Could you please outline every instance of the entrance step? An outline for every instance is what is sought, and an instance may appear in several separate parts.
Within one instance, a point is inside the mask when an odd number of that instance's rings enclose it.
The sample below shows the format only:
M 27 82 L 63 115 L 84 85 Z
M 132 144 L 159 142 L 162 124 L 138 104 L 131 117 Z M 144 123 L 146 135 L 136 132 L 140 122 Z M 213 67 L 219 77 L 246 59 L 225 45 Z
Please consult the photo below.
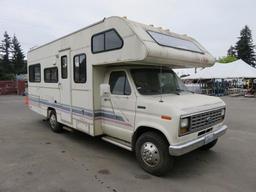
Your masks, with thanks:
M 103 140 L 110 143 L 118 146 L 127 150 L 132 151 L 132 148 L 130 143 L 116 138 L 108 136 L 104 136 L 103 138 L 102 136 L 102 140 Z

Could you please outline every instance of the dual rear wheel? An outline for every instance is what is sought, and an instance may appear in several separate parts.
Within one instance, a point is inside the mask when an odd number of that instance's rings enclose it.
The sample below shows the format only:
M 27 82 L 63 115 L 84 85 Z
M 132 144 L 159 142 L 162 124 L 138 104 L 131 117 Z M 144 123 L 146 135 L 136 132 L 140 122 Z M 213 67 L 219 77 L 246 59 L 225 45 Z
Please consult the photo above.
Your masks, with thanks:
M 62 124 L 60 124 L 57 120 L 57 116 L 55 110 L 50 110 L 49 113 L 48 119 L 49 125 L 52 131 L 56 133 L 59 133 L 63 131 L 63 127 Z

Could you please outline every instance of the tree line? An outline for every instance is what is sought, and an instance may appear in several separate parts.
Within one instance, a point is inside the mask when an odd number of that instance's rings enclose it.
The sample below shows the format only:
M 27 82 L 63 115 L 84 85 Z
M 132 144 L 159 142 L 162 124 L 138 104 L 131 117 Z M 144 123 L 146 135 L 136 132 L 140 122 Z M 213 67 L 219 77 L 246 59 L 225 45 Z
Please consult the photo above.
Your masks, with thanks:
M 16 36 L 17 35 L 13 35 L 11 38 L 10 36 L 6 31 L 3 36 L 3 39 L 0 44 L 0 80 L 11 80 L 15 79 L 16 75 L 22 74 L 26 74 L 27 73 L 27 69 L 26 65 L 25 56 L 21 47 L 21 45 Z
M 218 62 L 223 63 L 227 63 L 235 61 L 238 59 L 241 59 L 248 64 L 254 67 L 256 66 L 256 61 L 255 46 L 253 43 L 252 33 L 249 27 L 246 25 L 240 32 L 240 37 L 238 37 L 238 41 L 236 42 L 235 46 L 231 45 L 227 52 L 227 55 L 219 59 Z

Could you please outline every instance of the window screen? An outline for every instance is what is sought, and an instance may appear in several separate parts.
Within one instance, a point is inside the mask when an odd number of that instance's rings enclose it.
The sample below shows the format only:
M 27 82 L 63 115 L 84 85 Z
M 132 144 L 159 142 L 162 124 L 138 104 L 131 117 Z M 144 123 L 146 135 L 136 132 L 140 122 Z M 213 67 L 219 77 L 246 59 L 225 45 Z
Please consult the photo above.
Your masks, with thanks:
M 116 30 L 112 29 L 107 31 L 99 33 L 100 34 L 93 35 L 92 40 L 92 52 L 95 53 L 103 52 L 117 49 L 121 49 L 123 45 L 123 41 L 119 34 L 118 34 Z
M 194 52 L 203 53 L 203 51 L 193 42 L 188 40 L 182 39 L 168 35 L 156 32 L 151 31 L 147 31 L 152 38 L 160 45 L 174 48 L 186 50 Z
M 58 69 L 57 67 L 53 67 L 51 68 L 45 68 L 44 71 L 44 82 L 49 83 L 57 83 L 58 81 Z
M 113 72 L 111 73 L 109 81 L 111 93 L 114 95 L 129 95 L 131 94 L 131 90 L 130 85 L 129 83 L 126 75 L 125 72 L 121 71 L 117 71 L 119 72 Z
M 67 56 L 62 56 L 61 59 L 61 75 L 62 79 L 67 79 L 68 73 L 68 68 L 67 70 L 68 63 Z
M 77 83 L 85 83 L 86 81 L 86 56 L 85 54 L 82 54 L 74 56 L 73 65 L 74 63 L 74 82 Z
M 29 66 L 29 82 L 41 82 L 41 69 L 40 64 L 37 64 Z

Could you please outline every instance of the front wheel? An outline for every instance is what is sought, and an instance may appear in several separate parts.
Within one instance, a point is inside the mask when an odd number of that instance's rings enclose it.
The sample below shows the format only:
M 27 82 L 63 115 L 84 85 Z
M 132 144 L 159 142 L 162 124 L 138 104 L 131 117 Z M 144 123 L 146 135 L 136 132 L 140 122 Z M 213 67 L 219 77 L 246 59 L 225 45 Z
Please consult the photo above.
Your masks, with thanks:
M 136 157 L 141 167 L 146 171 L 154 175 L 161 176 L 166 174 L 172 168 L 173 164 L 173 158 L 169 154 L 168 148 L 169 146 L 167 141 L 160 134 L 153 132 L 146 132 L 139 137 L 136 143 Z

